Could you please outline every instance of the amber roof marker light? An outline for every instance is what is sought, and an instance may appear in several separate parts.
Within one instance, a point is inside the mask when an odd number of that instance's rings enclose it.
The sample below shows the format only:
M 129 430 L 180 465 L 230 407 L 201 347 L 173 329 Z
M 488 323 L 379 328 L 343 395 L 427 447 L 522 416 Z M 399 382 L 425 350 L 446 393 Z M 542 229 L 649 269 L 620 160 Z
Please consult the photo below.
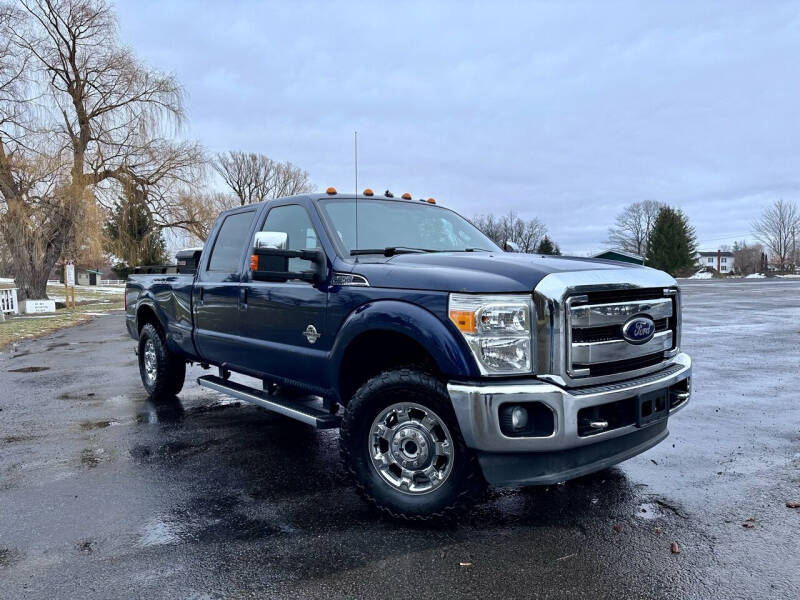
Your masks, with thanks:
M 337 194 L 337 190 L 333 187 L 328 187 L 326 191 L 327 194 L 330 195 L 335 195 Z
M 369 188 L 367 188 L 363 190 L 363 195 L 366 196 L 373 196 L 374 194 L 373 190 Z
M 407 192 L 402 194 L 401 198 L 407 200 L 411 200 L 412 198 L 411 194 Z
M 436 202 L 434 198 L 430 197 L 426 200 L 427 203 L 432 204 L 436 204 Z

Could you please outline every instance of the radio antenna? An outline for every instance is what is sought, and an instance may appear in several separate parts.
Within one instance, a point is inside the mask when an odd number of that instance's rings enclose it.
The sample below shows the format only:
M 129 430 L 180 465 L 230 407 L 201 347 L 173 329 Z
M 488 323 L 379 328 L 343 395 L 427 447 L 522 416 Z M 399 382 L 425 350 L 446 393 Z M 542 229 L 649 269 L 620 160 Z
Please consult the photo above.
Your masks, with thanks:
M 358 162 L 358 148 L 357 131 L 354 131 L 354 164 L 355 186 L 355 248 L 359 249 L 358 234 Z M 358 262 L 358 255 L 356 255 L 355 262 Z

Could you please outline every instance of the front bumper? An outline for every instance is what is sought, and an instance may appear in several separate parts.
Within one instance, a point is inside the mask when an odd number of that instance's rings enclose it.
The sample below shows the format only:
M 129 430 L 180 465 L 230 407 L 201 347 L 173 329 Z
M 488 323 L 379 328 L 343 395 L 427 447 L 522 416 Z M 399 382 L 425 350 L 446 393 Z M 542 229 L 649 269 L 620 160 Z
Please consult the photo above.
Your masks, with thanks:
M 493 485 L 545 485 L 573 478 L 608 467 L 638 454 L 662 441 L 668 434 L 666 418 L 642 427 L 632 424 L 589 435 L 579 435 L 578 410 L 603 405 L 674 386 L 688 379 L 683 399 L 668 411 L 670 415 L 687 405 L 691 388 L 691 358 L 682 352 L 663 370 L 640 378 L 599 386 L 569 389 L 535 379 L 511 383 L 469 383 L 449 382 L 448 389 L 465 444 L 477 452 L 486 479 Z M 538 401 L 553 411 L 555 430 L 548 437 L 508 437 L 501 431 L 499 408 L 504 403 L 523 404 Z

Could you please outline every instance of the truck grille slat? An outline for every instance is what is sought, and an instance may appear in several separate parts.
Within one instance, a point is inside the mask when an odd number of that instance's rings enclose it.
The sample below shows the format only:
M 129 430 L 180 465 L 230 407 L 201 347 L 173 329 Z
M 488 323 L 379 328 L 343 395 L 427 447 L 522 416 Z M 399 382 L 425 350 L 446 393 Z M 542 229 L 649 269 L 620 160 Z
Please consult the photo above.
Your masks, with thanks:
M 622 324 L 604 326 L 592 328 L 573 328 L 573 343 L 599 342 L 604 341 L 619 340 L 623 339 L 622 334 Z M 665 331 L 669 328 L 668 319 L 664 318 L 655 321 L 656 333 Z
M 588 369 L 590 376 L 599 376 L 635 370 L 656 365 L 664 361 L 664 357 L 663 353 L 658 353 L 635 358 L 619 361 L 595 364 L 594 365 L 588 364 L 584 365 L 576 364 L 576 368 Z

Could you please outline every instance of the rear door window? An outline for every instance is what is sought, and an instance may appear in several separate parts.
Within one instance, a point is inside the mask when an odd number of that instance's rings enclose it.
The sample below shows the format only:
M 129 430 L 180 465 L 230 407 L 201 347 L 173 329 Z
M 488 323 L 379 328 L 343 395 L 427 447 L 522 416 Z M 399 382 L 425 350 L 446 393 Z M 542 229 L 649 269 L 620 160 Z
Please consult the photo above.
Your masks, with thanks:
M 250 229 L 255 212 L 248 211 L 229 215 L 225 219 L 215 240 L 208 266 L 209 271 L 232 273 L 240 271 L 240 265 L 244 250 L 244 245 L 248 241 Z

